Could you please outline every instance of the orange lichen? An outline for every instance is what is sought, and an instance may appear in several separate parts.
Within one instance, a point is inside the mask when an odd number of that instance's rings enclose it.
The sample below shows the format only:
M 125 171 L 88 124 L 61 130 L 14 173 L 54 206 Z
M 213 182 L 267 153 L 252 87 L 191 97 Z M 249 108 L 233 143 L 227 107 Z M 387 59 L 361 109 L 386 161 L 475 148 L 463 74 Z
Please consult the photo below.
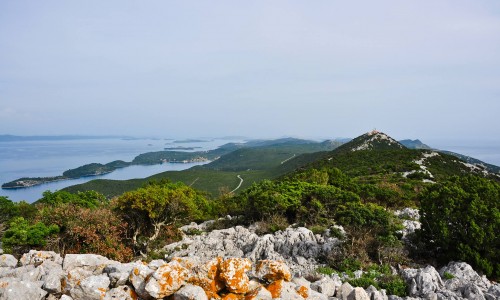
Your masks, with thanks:
M 133 273 L 137 276 L 138 276 L 140 272 L 139 272 L 138 268 L 134 268 L 134 269 Z
M 138 299 L 138 295 L 136 293 L 133 289 L 130 289 L 129 293 L 131 298 L 134 300 L 137 300 Z
M 4 288 L 8 286 L 10 284 L 7 282 L 0 282 L 0 288 Z
M 230 293 L 226 295 L 221 299 L 224 300 L 244 300 L 244 296 L 243 295 L 233 294 L 235 293 Z
M 185 283 L 188 274 L 187 269 L 183 267 L 179 264 L 177 262 L 173 262 L 162 266 L 157 270 L 158 278 L 156 278 L 159 286 L 159 297 L 161 298 L 172 295 L 174 293 Z
M 63 277 L 61 280 L 61 290 L 64 291 L 66 287 L 67 284 L 65 279 Z M 70 275 L 68 273 L 68 279 Z
M 300 287 L 296 289 L 296 292 L 304 298 L 308 298 L 309 296 L 309 289 L 305 286 L 300 286 Z
M 235 293 L 239 294 L 243 294 L 247 292 L 249 288 L 249 279 L 245 272 L 250 270 L 252 266 L 250 260 L 241 258 L 230 258 L 223 261 L 220 265 L 220 277 L 229 291 Z
M 278 298 L 280 297 L 283 286 L 283 280 L 277 280 L 267 286 L 267 289 L 271 294 L 273 298 Z
M 208 299 L 222 299 L 218 294 L 210 291 L 206 291 L 205 289 L 205 294 L 206 294 Z
M 261 277 L 268 282 L 272 282 L 278 280 L 283 279 L 290 282 L 292 276 L 288 267 L 285 263 L 281 261 L 267 260 L 262 260 L 257 263 L 256 269 L 257 275 Z

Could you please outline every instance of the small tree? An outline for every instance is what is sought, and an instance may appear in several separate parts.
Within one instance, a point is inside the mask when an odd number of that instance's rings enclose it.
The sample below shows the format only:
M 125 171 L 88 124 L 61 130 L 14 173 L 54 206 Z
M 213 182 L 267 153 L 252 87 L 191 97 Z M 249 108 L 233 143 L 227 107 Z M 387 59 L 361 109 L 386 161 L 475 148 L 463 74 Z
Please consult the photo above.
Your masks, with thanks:
M 128 192 L 119 197 L 114 199 L 112 204 L 116 209 L 122 213 L 123 217 L 128 223 L 132 232 L 132 240 L 136 250 L 149 252 L 151 243 L 155 241 L 166 226 L 175 225 L 201 219 L 205 210 L 208 206 L 207 200 L 193 189 L 181 183 L 165 183 L 163 184 L 152 184 L 134 191 Z

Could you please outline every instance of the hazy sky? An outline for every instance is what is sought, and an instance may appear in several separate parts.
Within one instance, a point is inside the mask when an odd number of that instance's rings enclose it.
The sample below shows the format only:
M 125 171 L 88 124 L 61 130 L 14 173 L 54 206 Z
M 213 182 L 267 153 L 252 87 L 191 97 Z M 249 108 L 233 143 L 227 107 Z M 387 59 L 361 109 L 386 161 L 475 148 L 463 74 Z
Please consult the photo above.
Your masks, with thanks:
M 88 1 L 17 1 L 0 1 L 0 134 L 116 134 L 179 137 L 238 135 L 257 137 L 279 136 L 352 137 L 376 128 L 398 138 L 420 138 L 426 140 L 461 137 L 499 140 L 500 118 L 500 1 L 467 0 L 363 1 L 234 1 L 167 1 Z

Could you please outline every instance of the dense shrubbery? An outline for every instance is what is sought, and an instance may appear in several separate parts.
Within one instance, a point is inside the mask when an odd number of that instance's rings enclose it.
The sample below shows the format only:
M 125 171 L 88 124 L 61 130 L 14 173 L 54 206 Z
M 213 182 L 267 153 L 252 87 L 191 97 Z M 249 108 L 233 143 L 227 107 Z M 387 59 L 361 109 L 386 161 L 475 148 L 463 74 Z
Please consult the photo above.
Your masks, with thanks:
M 113 208 L 121 214 L 122 218 L 128 222 L 129 235 L 135 250 L 144 254 L 152 250 L 151 246 L 160 236 L 165 228 L 171 226 L 176 226 L 195 221 L 203 220 L 204 217 L 211 215 L 211 206 L 207 200 L 203 195 L 189 187 L 181 183 L 174 183 L 164 182 L 162 183 L 151 183 L 144 187 L 137 190 L 125 193 L 112 201 Z
M 421 194 L 421 214 L 422 230 L 419 237 L 427 250 L 431 251 L 431 255 L 438 258 L 442 263 L 451 260 L 462 260 L 471 264 L 489 276 L 500 278 L 500 240 L 498 236 L 500 229 L 500 185 L 490 180 L 475 176 L 466 176 L 462 177 L 454 177 L 442 183 L 430 186 Z

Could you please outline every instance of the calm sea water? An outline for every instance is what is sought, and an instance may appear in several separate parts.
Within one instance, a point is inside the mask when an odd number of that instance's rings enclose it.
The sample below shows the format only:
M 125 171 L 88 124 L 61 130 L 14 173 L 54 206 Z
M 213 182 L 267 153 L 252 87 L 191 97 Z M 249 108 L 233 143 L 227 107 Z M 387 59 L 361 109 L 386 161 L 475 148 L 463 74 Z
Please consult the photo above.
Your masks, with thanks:
M 23 177 L 40 177 L 61 175 L 65 170 L 75 168 L 88 163 L 106 163 L 117 160 L 131 161 L 136 156 L 142 153 L 162 150 L 166 147 L 200 147 L 195 150 L 207 150 L 214 149 L 223 144 L 230 142 L 241 142 L 241 140 L 232 141 L 216 139 L 210 139 L 203 142 L 176 143 L 172 140 L 156 139 L 125 140 L 120 139 L 91 139 L 85 140 L 37 141 L 13 142 L 0 142 L 0 183 L 5 183 Z M 0 196 L 7 196 L 14 201 L 24 201 L 33 202 L 40 198 L 43 192 L 47 190 L 56 191 L 68 186 L 83 183 L 95 179 L 117 179 L 121 180 L 147 177 L 162 172 L 172 170 L 183 170 L 202 163 L 189 163 L 187 164 L 165 164 L 146 166 L 132 166 L 120 169 L 105 175 L 49 183 L 28 188 L 16 189 L 0 189 Z

